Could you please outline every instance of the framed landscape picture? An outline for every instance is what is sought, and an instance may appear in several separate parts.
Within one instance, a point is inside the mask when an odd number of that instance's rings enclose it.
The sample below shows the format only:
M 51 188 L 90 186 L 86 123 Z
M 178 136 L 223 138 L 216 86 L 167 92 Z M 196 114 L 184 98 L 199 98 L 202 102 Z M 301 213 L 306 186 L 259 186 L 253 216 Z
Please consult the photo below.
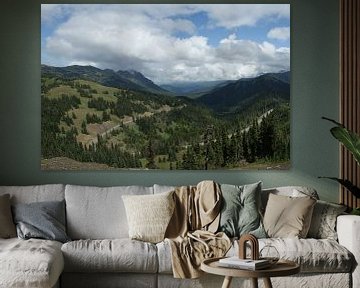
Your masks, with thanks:
M 155 169 L 174 170 L 193 170 L 288 169 L 290 165 L 290 4 L 41 4 L 41 169 L 46 170 L 106 170 L 110 169 L 137 170 Z

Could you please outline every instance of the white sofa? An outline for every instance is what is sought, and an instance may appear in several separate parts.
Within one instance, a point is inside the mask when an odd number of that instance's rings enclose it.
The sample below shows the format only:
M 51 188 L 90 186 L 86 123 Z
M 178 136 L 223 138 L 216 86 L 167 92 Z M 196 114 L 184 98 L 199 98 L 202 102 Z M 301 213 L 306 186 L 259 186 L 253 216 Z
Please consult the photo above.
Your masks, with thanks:
M 129 239 L 125 210 L 122 200 L 122 195 L 131 194 L 135 195 L 154 194 L 168 191 L 174 187 L 155 185 L 151 187 L 136 186 L 98 187 L 53 184 L 33 186 L 0 186 L 0 195 L 10 194 L 12 203 L 25 203 L 45 201 L 59 201 L 65 199 L 66 207 L 67 234 L 73 240 L 64 244 L 54 241 L 35 239 L 27 240 L 13 239 L 0 239 L 0 288 L 21 287 L 68 287 L 81 288 L 102 287 L 106 288 L 119 287 L 133 288 L 144 287 L 207 287 L 221 287 L 222 277 L 207 274 L 198 279 L 176 279 L 172 278 L 171 251 L 166 241 L 154 244 Z M 342 215 L 337 218 L 338 241 L 326 239 L 260 239 L 260 246 L 270 244 L 276 247 L 282 257 L 296 261 L 301 264 L 301 273 L 294 276 L 273 278 L 273 287 L 324 287 L 331 288 L 360 287 L 360 271 L 357 264 L 360 260 L 360 216 Z M 251 283 L 243 279 L 233 279 L 233 288 L 240 284 L 247 286 Z M 277 193 L 286 195 L 291 194 L 292 188 L 278 188 Z M 228 255 L 237 254 L 237 243 L 235 242 Z M 265 196 L 270 190 L 263 190 Z M 263 281 L 259 281 L 261 287 Z

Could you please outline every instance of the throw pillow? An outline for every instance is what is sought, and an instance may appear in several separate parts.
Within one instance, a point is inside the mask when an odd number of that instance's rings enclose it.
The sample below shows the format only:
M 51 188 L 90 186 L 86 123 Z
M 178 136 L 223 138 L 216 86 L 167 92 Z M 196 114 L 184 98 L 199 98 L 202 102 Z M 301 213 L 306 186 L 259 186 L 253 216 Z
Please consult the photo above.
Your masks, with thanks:
M 125 208 L 129 229 L 129 238 L 154 243 L 161 242 L 164 238 L 167 227 L 174 211 L 175 203 L 173 196 L 174 191 L 151 195 L 126 195 L 122 196 Z
M 336 204 L 318 200 L 315 205 L 312 217 L 310 228 L 308 233 L 308 237 L 318 239 L 328 239 L 337 240 L 336 224 L 336 220 L 338 216 L 346 211 L 347 207 L 343 205 Z
M 49 201 L 47 202 L 37 202 L 26 204 L 17 204 L 13 206 L 13 213 L 19 239 L 20 238 L 25 239 L 36 238 L 59 241 L 64 243 L 70 240 L 65 231 L 65 201 Z
M 16 237 L 16 231 L 12 216 L 11 211 L 10 197 L 8 193 L 4 195 L 0 196 L 0 238 L 11 238 Z
M 304 238 L 306 237 L 309 229 L 313 210 L 316 200 L 308 196 L 304 197 L 296 197 L 282 196 L 273 194 L 269 194 L 269 199 L 266 208 L 264 218 L 264 227 L 269 237 L 287 238 L 291 238 L 295 237 Z
M 220 214 L 220 218 L 219 231 L 225 232 L 230 237 L 239 237 L 244 234 L 250 233 L 259 238 L 265 238 L 266 234 L 262 224 L 260 213 L 260 204 L 261 182 L 240 186 L 224 184 L 221 185 L 222 197 L 222 208 Z

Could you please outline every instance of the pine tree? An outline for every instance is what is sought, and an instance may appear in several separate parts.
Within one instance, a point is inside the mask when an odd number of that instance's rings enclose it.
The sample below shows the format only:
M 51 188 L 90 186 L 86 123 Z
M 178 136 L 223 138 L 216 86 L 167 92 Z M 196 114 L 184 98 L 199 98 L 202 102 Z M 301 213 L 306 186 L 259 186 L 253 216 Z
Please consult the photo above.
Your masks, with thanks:
M 110 114 L 105 111 L 107 110 L 103 111 L 102 116 L 102 120 L 103 122 L 110 121 L 111 120 L 110 115 Z
M 85 120 L 83 120 L 81 126 L 81 133 L 84 134 L 88 134 L 88 133 Z
M 274 155 L 274 149 L 275 133 L 274 124 L 271 115 L 269 115 L 263 119 L 260 125 L 259 132 L 259 141 L 261 144 L 261 157 L 264 158 L 272 159 Z
M 171 162 L 176 162 L 177 160 L 176 153 L 174 148 L 169 148 L 168 151 L 169 151 L 168 154 L 168 161 Z
M 213 161 L 214 154 L 210 152 L 213 152 L 212 148 L 213 136 L 213 131 L 214 129 L 213 125 L 209 125 L 206 129 L 203 137 L 204 147 L 204 169 L 207 170 L 208 170 L 210 162 Z
M 147 168 L 150 169 L 157 169 L 158 167 L 156 166 L 155 159 L 155 154 L 153 148 L 153 146 L 151 138 L 150 138 L 148 142 L 147 151 L 147 159 L 148 163 L 146 165 Z
M 248 162 L 249 162 L 249 155 L 248 140 L 247 133 L 245 132 L 243 132 L 242 139 L 243 155 L 244 159 Z
M 253 120 L 252 126 L 249 128 L 248 135 L 248 143 L 249 153 L 248 162 L 252 163 L 253 161 L 254 163 L 257 158 L 258 154 L 259 147 L 258 149 L 259 141 L 259 137 L 257 119 Z

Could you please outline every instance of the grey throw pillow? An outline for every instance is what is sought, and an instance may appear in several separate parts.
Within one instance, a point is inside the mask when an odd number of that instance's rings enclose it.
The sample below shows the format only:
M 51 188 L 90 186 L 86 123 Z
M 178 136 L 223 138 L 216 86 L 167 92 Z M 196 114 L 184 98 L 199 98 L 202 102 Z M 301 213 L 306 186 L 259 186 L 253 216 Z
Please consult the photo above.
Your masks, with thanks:
M 12 216 L 11 211 L 10 197 L 8 193 L 4 195 L 0 196 L 0 238 L 11 238 L 16 237 L 16 231 Z
M 310 228 L 308 234 L 308 238 L 323 239 L 328 239 L 337 240 L 336 221 L 337 217 L 345 212 L 347 208 L 346 206 L 327 202 L 318 200 L 315 205 L 313 212 L 312 217 Z
M 241 235 L 250 233 L 259 238 L 265 238 L 266 234 L 262 224 L 260 213 L 261 182 L 240 186 L 224 184 L 221 185 L 222 198 L 222 207 L 220 217 L 219 231 L 225 232 L 230 237 L 240 237 Z
M 64 243 L 71 240 L 66 234 L 65 221 L 65 201 L 49 201 L 47 202 L 36 202 L 28 204 L 17 204 L 13 206 L 13 213 L 19 239 L 20 238 L 25 239 L 36 238 L 59 241 Z

